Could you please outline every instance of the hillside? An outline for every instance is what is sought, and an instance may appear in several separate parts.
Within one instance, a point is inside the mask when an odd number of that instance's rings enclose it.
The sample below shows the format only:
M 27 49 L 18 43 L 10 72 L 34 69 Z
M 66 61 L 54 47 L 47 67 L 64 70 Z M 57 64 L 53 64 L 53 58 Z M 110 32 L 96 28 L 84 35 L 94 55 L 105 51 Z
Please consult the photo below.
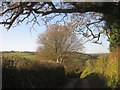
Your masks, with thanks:
M 116 87 L 116 86 L 118 83 L 118 79 L 117 77 L 113 77 L 117 75 L 116 67 L 117 63 L 115 59 L 113 64 L 111 61 L 108 61 L 108 54 L 86 54 L 74 52 L 72 53 L 67 53 L 72 57 L 67 60 L 66 60 L 62 63 L 57 63 L 53 61 L 47 60 L 49 61 L 40 59 L 39 54 L 38 54 L 34 52 L 4 52 L 6 53 L 2 53 L 3 73 L 3 87 L 14 87 L 12 86 L 19 87 L 29 87 L 33 88 L 38 87 L 51 87 L 73 88 L 77 88 L 75 87 L 82 88 L 86 88 L 88 87 L 93 88 L 95 84 L 96 86 L 96 88 L 105 87 Z M 110 68 L 112 64 L 112 69 L 107 69 Z M 51 81 L 52 79 L 53 83 L 51 85 Z M 16 85 L 16 82 L 20 82 L 18 83 Z M 42 80 L 44 81 L 39 81 Z

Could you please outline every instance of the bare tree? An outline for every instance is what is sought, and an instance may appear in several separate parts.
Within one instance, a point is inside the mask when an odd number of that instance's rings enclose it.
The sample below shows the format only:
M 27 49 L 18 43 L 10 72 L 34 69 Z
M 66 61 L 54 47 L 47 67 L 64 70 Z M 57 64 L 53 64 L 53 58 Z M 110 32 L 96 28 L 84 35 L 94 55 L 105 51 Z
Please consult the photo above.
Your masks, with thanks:
M 78 38 L 71 30 L 73 28 L 68 27 L 70 28 L 61 25 L 53 24 L 54 25 L 50 25 L 47 29 L 46 32 L 45 32 L 41 35 L 40 33 L 38 40 L 39 47 L 38 48 L 38 52 L 41 52 L 42 56 L 46 58 L 54 60 L 58 62 L 64 62 L 64 59 L 66 59 L 67 53 L 72 52 L 82 52 L 84 47 L 83 48 L 83 44 L 82 39 Z

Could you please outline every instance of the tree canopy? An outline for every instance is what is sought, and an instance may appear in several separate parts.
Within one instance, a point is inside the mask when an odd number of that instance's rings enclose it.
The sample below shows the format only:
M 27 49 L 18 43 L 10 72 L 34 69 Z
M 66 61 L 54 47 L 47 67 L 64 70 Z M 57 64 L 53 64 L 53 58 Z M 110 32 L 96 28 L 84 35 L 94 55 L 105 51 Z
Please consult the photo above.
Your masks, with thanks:
M 0 14 L 2 18 L 3 16 L 3 21 L 0 22 L 0 24 L 4 24 L 5 28 L 10 30 L 11 26 L 15 26 L 20 24 L 25 21 L 27 23 L 31 22 L 29 23 L 38 24 L 39 26 L 39 18 L 42 17 L 43 17 L 43 21 L 47 22 L 45 23 L 50 23 L 54 18 L 59 16 L 62 18 L 57 21 L 60 22 L 66 22 L 66 17 L 68 18 L 70 14 L 70 18 L 73 17 L 74 17 L 74 19 L 72 18 L 71 21 L 72 19 L 75 23 L 74 25 L 76 24 L 75 17 L 76 18 L 79 19 L 79 20 L 76 27 L 78 32 L 79 32 L 84 36 L 88 38 L 88 36 L 92 36 L 89 40 L 97 39 L 92 42 L 99 43 L 101 42 L 98 42 L 100 39 L 101 34 L 105 33 L 110 39 L 111 33 L 112 25 L 117 24 L 118 27 L 120 27 L 120 1 L 116 2 L 51 2 L 53 1 L 45 2 L 15 2 L 13 1 L 9 2 L 2 2 L 2 11 Z M 97 30 L 95 31 L 91 28 L 89 27 L 96 27 Z M 85 28 L 81 28 L 81 26 L 85 26 Z M 119 41 L 120 39 L 120 38 L 118 39 Z M 73 25 L 72 23 L 71 25 Z M 89 31 L 89 35 L 88 33 Z M 117 42 L 119 42 L 118 40 Z M 97 31 L 97 34 L 96 32 Z
M 102 13 L 104 15 L 103 19 L 107 21 L 110 18 L 115 21 L 117 18 L 117 22 L 119 18 L 120 20 L 120 11 L 119 13 L 120 9 L 120 2 L 95 2 L 97 3 L 93 2 L 63 2 L 59 3 L 51 2 L 2 2 L 2 8 L 3 10 L 0 15 L 2 16 L 7 15 L 7 18 L 2 22 L 1 23 L 1 24 L 8 25 L 7 29 L 8 28 L 9 29 L 16 20 L 17 20 L 19 17 L 18 23 L 19 22 L 21 22 L 28 18 L 32 13 L 37 19 L 37 16 L 38 14 L 42 16 L 51 15 L 49 14 L 56 13 L 67 13 L 65 14 L 72 13 L 78 13 L 93 12 Z M 22 15 L 24 16 L 22 18 L 19 18 Z

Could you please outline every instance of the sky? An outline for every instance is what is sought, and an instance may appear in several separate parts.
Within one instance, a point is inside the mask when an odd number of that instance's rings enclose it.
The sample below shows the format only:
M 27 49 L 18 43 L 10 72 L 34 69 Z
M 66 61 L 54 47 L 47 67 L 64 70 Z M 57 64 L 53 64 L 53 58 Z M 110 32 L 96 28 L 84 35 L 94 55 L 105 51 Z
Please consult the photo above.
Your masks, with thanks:
M 0 47 L 0 51 L 12 51 L 10 50 L 19 51 L 35 51 L 37 47 L 37 39 L 38 35 L 44 31 L 45 31 L 45 27 L 43 26 L 37 28 L 37 31 L 31 30 L 30 32 L 30 27 L 27 25 L 22 25 L 20 26 L 15 27 L 17 28 L 13 28 L 8 31 L 4 28 L 3 27 L 0 31 L 0 36 L 1 40 L 0 38 L 1 42 L 0 40 L 1 45 Z
M 12 51 L 10 50 L 19 51 L 34 51 L 36 50 L 38 45 L 37 43 L 37 39 L 39 34 L 45 31 L 45 26 L 43 26 L 37 27 L 37 31 L 32 30 L 31 33 L 29 27 L 26 25 L 22 25 L 20 26 L 19 26 L 15 28 L 8 31 L 5 29 L 1 27 L 0 28 L 1 29 L 0 32 L 0 51 Z M 103 44 L 104 45 L 100 45 L 92 43 L 89 42 L 84 45 L 85 47 L 85 53 L 108 53 L 109 51 L 109 42 L 106 41 L 106 38 L 102 38 Z
M 42 33 L 46 30 L 46 27 L 44 25 L 38 26 L 35 27 L 36 31 L 34 30 L 30 30 L 30 26 L 32 25 L 27 25 L 24 23 L 21 24 L 21 25 L 14 28 L 11 28 L 11 29 L 7 31 L 4 27 L 0 25 L 0 51 L 12 51 L 10 50 L 17 51 L 36 51 L 38 45 L 37 42 L 38 35 Z M 109 43 L 106 38 L 107 37 L 103 37 L 102 39 L 103 45 L 100 45 L 89 42 L 84 45 L 85 47 L 84 53 L 108 53 L 109 51 Z

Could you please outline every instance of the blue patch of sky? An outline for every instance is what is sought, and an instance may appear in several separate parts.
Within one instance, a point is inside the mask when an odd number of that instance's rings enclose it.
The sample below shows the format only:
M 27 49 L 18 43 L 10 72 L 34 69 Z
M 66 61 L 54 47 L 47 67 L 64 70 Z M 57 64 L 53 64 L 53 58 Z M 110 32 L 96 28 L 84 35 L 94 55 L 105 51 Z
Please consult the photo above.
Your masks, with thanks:
M 32 25 L 31 23 L 30 23 L 26 25 L 25 21 L 24 23 L 21 23 L 21 25 L 16 27 L 12 28 L 8 31 L 3 27 L 0 31 L 1 35 L 0 33 L 1 43 L 0 50 L 3 51 L 12 51 L 10 50 L 19 51 L 35 51 L 37 47 L 37 39 L 39 34 L 44 32 L 45 30 L 45 26 L 43 25 L 40 26 L 36 25 L 34 26 L 35 30 L 30 30 L 30 29 Z

